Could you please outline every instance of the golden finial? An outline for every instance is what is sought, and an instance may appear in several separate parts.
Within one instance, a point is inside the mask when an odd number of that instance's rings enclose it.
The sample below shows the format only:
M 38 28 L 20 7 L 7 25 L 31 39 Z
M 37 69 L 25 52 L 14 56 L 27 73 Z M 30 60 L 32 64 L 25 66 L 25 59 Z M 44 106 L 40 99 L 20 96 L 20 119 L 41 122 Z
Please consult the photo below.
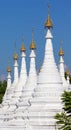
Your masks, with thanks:
M 62 42 L 61 40 L 61 45 L 59 53 L 59 56 L 64 56 L 64 51 L 62 49 Z
M 70 76 L 70 71 L 68 69 L 66 72 L 67 77 L 68 76 Z
M 18 56 L 15 52 L 14 55 L 14 60 L 18 60 Z
M 26 50 L 26 49 L 24 45 L 24 36 L 22 36 L 22 46 L 20 50 L 21 50 L 21 52 L 27 51 Z
M 11 72 L 11 68 L 9 64 L 10 64 L 10 60 L 9 58 L 8 63 L 7 72 Z
M 14 60 L 18 60 L 18 54 L 16 52 L 16 41 L 15 44 L 15 52 L 13 58 L 14 56 Z
M 50 29 L 51 27 L 52 29 L 53 25 L 50 17 L 50 5 L 48 3 L 48 17 L 45 24 L 45 27 Z
M 36 46 L 34 40 L 34 29 L 32 29 L 32 43 L 30 45 L 30 49 L 36 49 Z

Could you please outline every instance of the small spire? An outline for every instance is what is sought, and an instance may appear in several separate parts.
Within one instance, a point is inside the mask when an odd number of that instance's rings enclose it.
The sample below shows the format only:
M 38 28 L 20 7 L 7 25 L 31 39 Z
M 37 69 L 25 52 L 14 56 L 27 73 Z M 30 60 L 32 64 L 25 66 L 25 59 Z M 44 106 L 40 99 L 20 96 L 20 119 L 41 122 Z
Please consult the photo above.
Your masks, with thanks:
M 8 63 L 7 72 L 11 72 L 10 62 L 10 58 L 8 61 Z
M 27 51 L 26 50 L 26 49 L 24 45 L 24 36 L 22 36 L 22 46 L 20 50 L 21 50 L 21 52 Z
M 60 45 L 61 43 L 60 47 L 61 46 L 60 48 L 59 55 L 60 56 L 64 56 L 64 51 L 62 49 L 62 41 L 61 41 Z
M 15 45 L 14 48 L 15 46 L 14 50 L 15 48 L 14 57 L 13 55 L 14 59 L 14 60 L 18 60 L 18 54 L 16 52 L 16 41 L 14 45 Z
M 30 49 L 36 49 L 36 46 L 34 40 L 34 29 L 32 27 L 32 41 L 30 45 Z
M 50 17 L 50 5 L 48 3 L 48 17 L 45 24 L 45 27 L 50 29 L 51 27 L 52 29 L 53 25 Z

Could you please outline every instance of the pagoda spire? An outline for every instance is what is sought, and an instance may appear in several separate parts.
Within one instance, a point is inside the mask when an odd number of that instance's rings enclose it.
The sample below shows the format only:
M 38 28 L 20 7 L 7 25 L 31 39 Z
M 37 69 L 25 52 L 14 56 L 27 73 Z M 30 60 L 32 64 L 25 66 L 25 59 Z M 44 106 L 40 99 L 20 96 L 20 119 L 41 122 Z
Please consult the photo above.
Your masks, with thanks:
M 8 65 L 7 70 L 8 74 L 7 79 L 7 90 L 11 85 L 11 69 L 10 65 Z M 10 62 L 10 61 L 9 60 L 9 62 Z
M 62 79 L 63 85 L 63 86 L 67 86 L 67 83 L 65 77 L 64 66 L 64 62 L 63 55 L 64 57 L 64 52 L 62 48 L 62 40 L 61 43 L 59 53 L 60 60 L 59 61 L 59 71 Z
M 35 74 L 36 76 L 36 70 L 35 67 L 36 69 L 35 64 L 35 60 L 36 56 L 35 53 L 36 45 L 34 41 L 34 32 L 32 28 L 32 41 L 30 45 L 31 52 L 30 55 L 30 65 L 29 76 L 29 78 L 31 74 Z
M 21 60 L 21 65 L 20 78 L 21 80 L 23 77 L 23 82 L 25 83 L 27 78 L 27 74 L 26 65 L 25 56 L 26 58 L 26 52 L 25 54 L 26 50 L 26 49 L 24 45 L 24 37 L 22 37 L 22 45 L 20 50 L 21 52 L 22 62 Z
M 44 27 L 47 27 L 47 30 L 45 38 L 46 38 L 45 50 L 44 61 L 42 65 L 41 71 L 39 75 L 39 82 L 43 82 L 41 83 L 46 82 L 48 81 L 50 84 L 51 80 L 53 83 L 52 79 L 56 80 L 53 82 L 58 82 L 56 83 L 61 82 L 62 82 L 61 79 L 60 75 L 58 71 L 57 66 L 55 62 L 54 54 L 53 49 L 53 45 L 52 41 L 53 37 L 51 31 L 51 27 L 53 27 L 53 25 L 50 18 L 50 14 L 48 14 L 48 17 L 45 25 L 47 25 Z M 46 78 L 47 77 L 46 74 L 47 73 L 48 74 L 48 78 L 47 79 L 48 79 L 50 80 L 46 80 Z M 52 67 L 52 72 L 51 70 Z M 44 78 L 43 76 L 44 74 Z M 41 79 L 42 77 L 42 81 Z M 55 73 L 57 74 L 54 74 Z M 56 76 L 57 75 L 59 76 Z M 59 78 L 56 78 L 57 77 Z
M 48 15 L 47 19 L 45 23 L 45 27 L 49 29 L 53 27 L 53 25 L 52 21 L 50 17 L 50 5 L 48 3 Z
M 69 76 L 70 78 L 70 71 L 68 69 L 66 72 L 67 77 L 67 81 L 68 85 L 70 84 L 69 80 L 70 80 Z
M 37 74 L 36 74 L 35 58 L 36 58 L 35 49 L 36 49 L 36 46 L 35 43 L 33 42 L 34 41 L 34 37 L 31 44 L 30 45 L 31 52 L 29 57 L 30 57 L 30 70 L 29 71 L 28 79 L 27 79 L 25 86 L 24 85 L 23 92 L 24 92 L 24 94 L 22 94 L 22 98 L 24 96 L 24 100 L 25 100 L 25 96 L 28 96 L 28 98 L 27 99 L 29 99 L 29 96 L 31 96 L 32 93 L 34 88 L 35 88 L 35 85 L 37 84 Z M 26 91 L 26 95 L 25 95 L 25 91 Z M 33 31 L 32 32 L 33 33 Z M 32 80 L 32 79 L 34 79 Z M 25 101 L 24 102 L 25 103 Z M 32 45 L 33 45 L 33 46 Z M 30 95 L 29 94 L 30 94 Z
M 37 49 L 36 48 L 36 46 L 34 40 L 34 28 L 32 28 L 32 41 L 30 45 L 30 49 L 33 50 Z
M 61 40 L 60 45 L 59 56 L 64 56 L 64 52 L 62 48 L 62 42 Z
M 4 103 L 5 103 L 8 91 L 10 89 L 11 85 L 11 69 L 10 65 L 10 61 L 9 59 L 8 63 L 9 61 L 7 69 L 8 74 L 7 79 L 7 86 L 6 91 L 4 95 L 2 104 L 4 105 Z
M 15 50 L 13 58 L 14 58 L 14 83 L 17 83 L 18 81 L 18 54 L 16 52 L 16 42 L 15 44 Z
M 64 52 L 62 48 L 62 40 L 61 42 L 61 47 L 60 45 L 59 55 L 60 59 L 59 62 L 59 69 L 62 80 L 64 83 L 64 59 L 63 61 Z

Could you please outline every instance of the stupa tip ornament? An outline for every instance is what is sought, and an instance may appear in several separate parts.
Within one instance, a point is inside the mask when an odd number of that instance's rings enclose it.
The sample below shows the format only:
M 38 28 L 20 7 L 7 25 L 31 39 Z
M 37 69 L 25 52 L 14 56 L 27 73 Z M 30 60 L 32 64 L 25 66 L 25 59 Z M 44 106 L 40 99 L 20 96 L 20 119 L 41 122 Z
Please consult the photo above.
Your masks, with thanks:
M 9 65 L 7 68 L 7 72 L 11 72 L 11 67 Z
M 51 27 L 52 29 L 53 25 L 52 21 L 50 17 L 50 13 L 49 9 L 50 11 L 50 6 L 48 4 L 48 17 L 45 23 L 45 27 L 50 29 Z
M 14 60 L 18 60 L 18 56 L 17 53 L 14 53 Z
M 21 50 L 21 52 L 27 51 L 26 50 L 26 49 L 23 43 L 22 46 L 20 50 Z
M 62 48 L 62 41 L 63 43 L 62 39 L 60 43 L 61 45 L 60 44 L 59 56 L 64 56 L 64 52 Z
M 24 45 L 24 36 L 22 36 L 22 45 L 20 51 L 22 52 L 26 51 L 26 49 Z
M 62 47 L 60 47 L 59 56 L 64 56 L 64 50 L 63 52 Z
M 30 45 L 30 49 L 36 49 L 36 46 L 34 40 L 34 31 L 32 29 L 32 41 Z
M 68 76 L 70 76 L 70 71 L 68 69 L 66 72 L 67 77 Z
M 32 42 L 30 46 L 30 49 L 36 49 L 36 46 L 34 42 L 34 39 L 32 39 Z

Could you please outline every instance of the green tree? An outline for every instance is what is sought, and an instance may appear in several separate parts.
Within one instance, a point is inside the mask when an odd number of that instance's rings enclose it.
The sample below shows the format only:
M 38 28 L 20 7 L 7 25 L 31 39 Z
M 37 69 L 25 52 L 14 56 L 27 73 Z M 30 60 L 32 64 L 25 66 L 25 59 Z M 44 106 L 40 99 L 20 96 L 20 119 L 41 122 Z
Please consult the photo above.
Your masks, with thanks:
M 0 81 L 0 89 L 2 86 L 2 81 Z
M 62 130 L 71 130 L 71 92 L 67 92 L 65 91 L 62 95 L 62 101 L 64 105 L 63 110 L 65 111 L 61 113 L 62 114 L 58 113 L 56 114 L 55 119 L 57 119 L 57 120 L 56 124 L 61 125 L 59 129 Z
M 71 91 L 69 92 L 64 91 L 64 93 L 62 95 L 62 100 L 64 104 L 64 108 L 62 108 L 66 111 L 65 112 L 69 113 L 70 116 L 71 112 Z
M 4 82 L 0 81 L 0 103 L 2 103 L 2 99 L 6 90 L 7 85 L 7 81 L 6 80 L 2 81 Z

